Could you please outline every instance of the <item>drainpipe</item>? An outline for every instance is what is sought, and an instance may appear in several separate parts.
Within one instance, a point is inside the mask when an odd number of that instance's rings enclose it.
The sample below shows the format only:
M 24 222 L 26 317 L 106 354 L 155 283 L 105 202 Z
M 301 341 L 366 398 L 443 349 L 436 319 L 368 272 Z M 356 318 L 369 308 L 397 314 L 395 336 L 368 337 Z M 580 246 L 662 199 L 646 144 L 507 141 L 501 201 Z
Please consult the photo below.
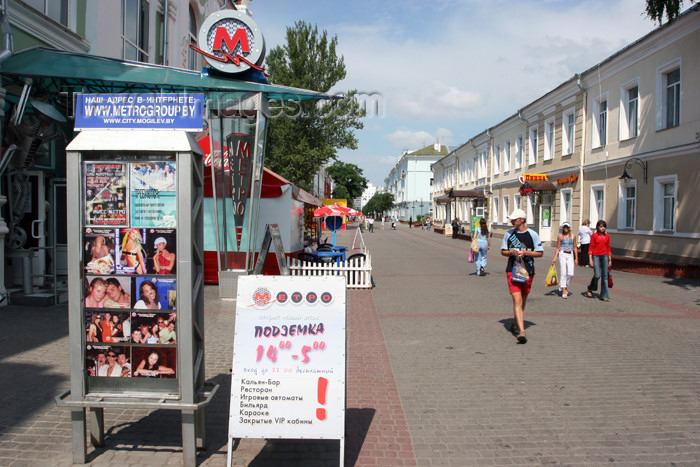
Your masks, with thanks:
M 586 115 L 587 107 L 587 89 L 582 86 L 581 79 L 581 75 L 577 73 L 577 85 L 583 94 L 582 119 L 582 134 L 579 169 L 579 185 L 580 195 L 579 197 L 581 204 L 579 211 L 579 226 L 584 218 L 583 212 L 585 204 L 584 177 L 585 150 L 586 142 L 586 133 L 587 119 Z
M 3 0 L 2 7 L 2 17 L 0 21 L 0 32 L 2 35 L 2 42 L 3 48 L 0 52 L 0 64 L 10 57 L 13 53 L 13 38 L 9 22 L 8 7 L 8 0 Z
M 170 0 L 165 0 L 164 7 L 164 16 L 163 39 L 163 65 L 168 66 L 168 32 L 169 12 L 169 8 Z

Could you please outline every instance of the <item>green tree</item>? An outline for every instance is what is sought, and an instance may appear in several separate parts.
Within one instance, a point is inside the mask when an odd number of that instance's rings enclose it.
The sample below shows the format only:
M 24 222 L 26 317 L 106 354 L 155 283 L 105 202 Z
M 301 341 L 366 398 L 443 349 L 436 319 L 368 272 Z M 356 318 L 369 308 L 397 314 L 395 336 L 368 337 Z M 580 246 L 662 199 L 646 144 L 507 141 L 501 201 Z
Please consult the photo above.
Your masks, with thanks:
M 366 114 L 355 98 L 356 91 L 350 91 L 346 97 L 341 99 L 276 102 L 271 103 L 271 117 L 268 132 L 265 166 L 307 190 L 311 188 L 313 177 L 320 167 L 337 157 L 337 149 L 346 148 L 357 149 L 357 139 L 353 131 L 364 128 L 360 118 Z M 267 56 L 266 65 L 271 83 L 313 90 L 328 93 L 332 87 L 346 76 L 344 58 L 337 54 L 337 35 L 330 39 L 326 31 L 319 32 L 318 27 L 298 20 L 293 27 L 287 28 L 285 45 L 273 48 Z
M 373 196 L 365 205 L 362 209 L 363 214 L 368 215 L 378 214 L 385 213 L 391 209 L 394 205 L 394 195 L 389 193 L 378 193 Z
M 331 176 L 335 184 L 333 194 L 334 198 L 340 198 L 345 197 L 348 199 L 354 199 L 360 197 L 368 185 L 368 181 L 363 175 L 363 170 L 356 165 L 338 161 L 326 168 L 326 172 Z M 345 196 L 340 196 L 342 194 Z
M 664 16 L 666 16 L 668 22 L 673 21 L 679 14 L 684 0 L 647 0 L 645 13 L 651 20 L 658 22 L 661 26 Z M 697 0 L 693 0 L 694 4 Z

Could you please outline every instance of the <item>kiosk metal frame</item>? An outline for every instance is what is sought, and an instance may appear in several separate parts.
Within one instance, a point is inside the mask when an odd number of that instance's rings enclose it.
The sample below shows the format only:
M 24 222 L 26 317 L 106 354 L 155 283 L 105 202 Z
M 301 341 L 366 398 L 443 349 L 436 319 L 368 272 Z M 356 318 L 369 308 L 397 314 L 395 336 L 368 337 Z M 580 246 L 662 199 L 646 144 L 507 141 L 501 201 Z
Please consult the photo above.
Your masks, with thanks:
M 73 461 L 84 464 L 87 460 L 86 428 L 89 428 L 91 443 L 96 446 L 104 445 L 104 408 L 127 408 L 180 410 L 182 414 L 182 430 L 184 466 L 197 465 L 196 450 L 206 445 L 205 426 L 205 408 L 211 401 L 219 386 L 205 381 L 204 355 L 203 236 L 203 162 L 201 149 L 194 138 L 184 131 L 142 130 L 93 130 L 81 132 L 67 147 L 68 261 L 71 389 L 56 397 L 57 405 L 70 408 L 73 437 Z M 85 213 L 84 205 L 83 164 L 86 160 L 125 161 L 160 160 L 164 158 L 176 161 L 177 246 L 176 267 L 177 354 L 175 379 L 150 381 L 142 378 L 108 378 L 93 387 L 86 372 L 85 304 L 83 294 L 85 271 L 83 262 Z

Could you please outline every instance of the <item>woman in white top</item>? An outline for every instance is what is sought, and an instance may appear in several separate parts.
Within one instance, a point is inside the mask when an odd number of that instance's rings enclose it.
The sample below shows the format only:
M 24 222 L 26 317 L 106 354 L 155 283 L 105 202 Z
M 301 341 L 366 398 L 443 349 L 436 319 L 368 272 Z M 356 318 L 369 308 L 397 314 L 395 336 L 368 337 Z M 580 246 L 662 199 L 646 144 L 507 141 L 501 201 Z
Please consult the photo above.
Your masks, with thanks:
M 584 219 L 581 226 L 578 231 L 579 241 L 581 249 L 578 259 L 579 266 L 585 267 L 589 267 L 588 260 L 588 252 L 591 236 L 593 232 L 590 228 L 590 222 L 588 219 Z

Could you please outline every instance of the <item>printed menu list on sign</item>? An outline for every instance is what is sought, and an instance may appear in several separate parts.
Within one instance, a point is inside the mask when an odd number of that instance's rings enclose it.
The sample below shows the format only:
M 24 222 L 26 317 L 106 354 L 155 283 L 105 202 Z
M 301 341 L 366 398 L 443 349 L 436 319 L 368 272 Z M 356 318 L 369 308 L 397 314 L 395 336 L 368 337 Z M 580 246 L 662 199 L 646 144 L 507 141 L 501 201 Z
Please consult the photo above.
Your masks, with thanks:
M 344 436 L 346 334 L 345 281 L 343 277 L 240 276 L 238 286 L 229 431 L 229 437 L 268 438 L 317 438 L 340 439 Z

